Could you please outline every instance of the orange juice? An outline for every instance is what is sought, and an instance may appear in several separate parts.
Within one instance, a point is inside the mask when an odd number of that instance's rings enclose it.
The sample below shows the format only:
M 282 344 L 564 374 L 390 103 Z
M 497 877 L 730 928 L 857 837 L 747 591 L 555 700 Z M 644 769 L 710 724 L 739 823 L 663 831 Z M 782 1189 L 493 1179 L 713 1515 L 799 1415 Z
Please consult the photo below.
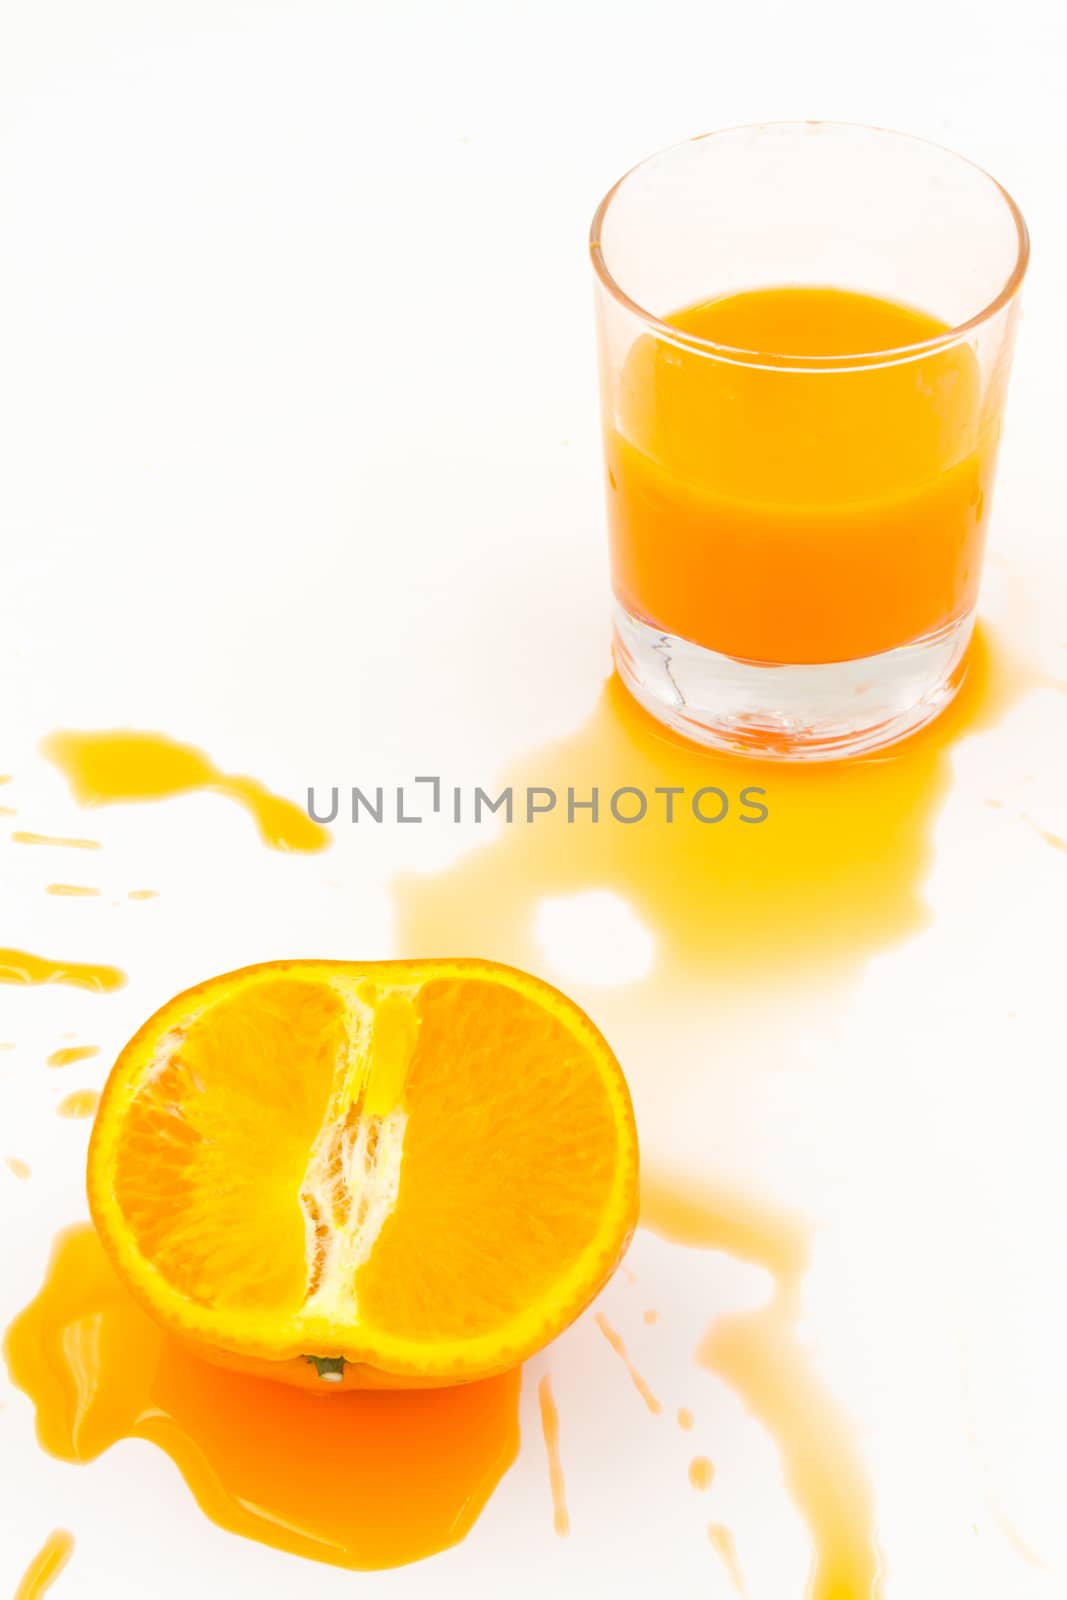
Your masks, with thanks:
M 626 354 L 606 432 L 609 515 L 616 594 L 627 611 L 652 626 L 724 654 L 755 662 L 814 663 L 855 660 L 919 640 L 969 614 L 976 602 L 999 427 L 999 406 L 982 399 L 978 360 L 968 343 L 936 344 L 917 354 L 906 349 L 946 335 L 946 325 L 916 309 L 864 294 L 827 287 L 780 287 L 733 294 L 684 309 L 664 319 L 683 337 L 642 333 Z M 719 357 L 685 338 L 728 347 Z
M 91 1226 L 75 1225 L 58 1236 L 44 1286 L 8 1329 L 3 1346 L 12 1380 L 36 1404 L 39 1442 L 62 1460 L 88 1464 L 123 1438 L 146 1438 L 172 1457 L 207 1517 L 230 1531 L 295 1554 L 346 1568 L 371 1569 L 402 1565 L 452 1546 L 465 1536 L 517 1454 L 520 1372 L 452 1388 L 322 1394 L 222 1369 L 201 1360 L 179 1339 L 162 1331 L 120 1283 Z M 147 1574 L 143 1594 L 154 1592 Z

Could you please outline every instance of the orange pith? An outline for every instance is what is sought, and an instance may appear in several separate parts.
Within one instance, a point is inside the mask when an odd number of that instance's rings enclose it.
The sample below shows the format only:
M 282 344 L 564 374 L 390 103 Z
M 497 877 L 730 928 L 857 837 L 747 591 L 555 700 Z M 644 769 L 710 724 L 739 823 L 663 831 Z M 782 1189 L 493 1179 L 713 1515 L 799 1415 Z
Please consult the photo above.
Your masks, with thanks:
M 165 1004 L 124 1049 L 109 1076 L 90 1143 L 89 1202 L 100 1237 L 126 1282 L 158 1320 L 221 1362 L 324 1388 L 450 1383 L 483 1377 L 518 1363 L 573 1321 L 614 1269 L 633 1230 L 637 1206 L 637 1144 L 629 1095 L 617 1062 L 589 1019 L 560 993 L 525 973 L 484 961 L 373 962 L 278 961 L 215 978 Z M 334 1362 L 327 1385 L 309 1356 Z

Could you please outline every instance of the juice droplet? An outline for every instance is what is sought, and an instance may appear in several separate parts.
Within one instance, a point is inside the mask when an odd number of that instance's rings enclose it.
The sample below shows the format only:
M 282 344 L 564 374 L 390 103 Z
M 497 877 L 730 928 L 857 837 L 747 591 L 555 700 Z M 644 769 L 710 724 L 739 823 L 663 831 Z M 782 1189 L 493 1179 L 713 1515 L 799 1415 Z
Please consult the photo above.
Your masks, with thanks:
M 49 1534 L 42 1547 L 28 1567 L 15 1593 L 14 1600 L 38 1600 L 53 1584 L 69 1561 L 74 1549 L 74 1537 L 65 1530 L 55 1530 Z
M 1059 852 L 1067 853 L 1067 841 L 1062 836 L 1041 827 L 1029 817 L 1024 817 L 1024 819 L 1042 841 Z
M 630 1358 L 625 1344 L 622 1338 L 601 1313 L 596 1313 L 595 1320 L 606 1340 L 625 1366 L 635 1388 L 650 1412 L 654 1415 L 660 1414 L 663 1408 L 661 1403 L 652 1392 Z
M 655 1325 L 658 1321 L 658 1311 L 653 1308 L 647 1308 L 643 1314 L 643 1318 L 646 1324 Z
M 21 1180 L 28 1180 L 31 1176 L 31 1169 L 28 1164 L 16 1157 L 10 1156 L 6 1158 L 6 1164 L 14 1176 Z
M 558 1410 L 553 1393 L 550 1375 L 545 1374 L 538 1384 L 538 1394 L 543 1436 L 548 1460 L 550 1485 L 553 1507 L 553 1524 L 556 1536 L 567 1537 L 570 1531 L 570 1522 L 566 1501 L 565 1484 L 560 1455 Z
M 98 1046 L 70 1046 L 57 1049 L 47 1058 L 46 1065 L 52 1068 L 61 1068 L 79 1061 L 97 1056 L 100 1052 Z
M 201 750 L 160 733 L 131 730 L 59 731 L 42 740 L 41 751 L 65 775 L 78 802 L 84 806 L 153 801 L 199 791 L 217 792 L 235 801 L 253 817 L 263 843 L 277 850 L 303 852 L 323 850 L 330 842 L 329 831 L 289 800 L 275 795 L 254 778 L 226 774 Z
M 996 1504 L 990 1504 L 990 1513 L 998 1529 L 1009 1545 L 1019 1558 L 1032 1569 L 1046 1573 L 1050 1571 L 1047 1564 L 1028 1542 L 1017 1527 Z
M 0 805 L 0 815 L 7 816 L 14 816 L 18 814 L 15 808 L 4 805 Z
M 743 1600 L 747 1600 L 748 1591 L 739 1562 L 732 1533 L 723 1524 L 711 1523 L 708 1529 L 709 1539 L 723 1562 L 731 1579 L 735 1591 Z M 834 1592 L 844 1598 L 852 1591 L 840 1590 Z
M 12 842 L 25 845 L 67 848 L 87 850 L 97 850 L 101 848 L 99 841 L 78 837 L 54 836 L 25 831 L 16 831 L 11 834 Z
M 132 901 L 146 901 L 159 897 L 159 891 L 152 889 L 137 889 L 129 891 L 127 898 Z
M 68 1094 L 57 1106 L 57 1112 L 62 1117 L 70 1119 L 85 1119 L 94 1115 L 99 1103 L 100 1096 L 98 1091 L 90 1089 L 81 1089 Z
M 518 1452 L 519 1372 L 451 1389 L 338 1391 L 301 1389 L 209 1364 L 148 1318 L 120 1283 L 90 1226 L 77 1225 L 58 1235 L 43 1288 L 8 1329 L 4 1348 L 12 1381 L 34 1401 L 39 1442 L 46 1451 L 70 1463 L 90 1463 L 120 1439 L 138 1436 L 155 1444 L 174 1460 L 201 1508 L 218 1526 L 291 1553 L 353 1569 L 384 1568 L 414 1562 L 462 1540 Z
M 688 1471 L 689 1481 L 693 1488 L 701 1491 L 705 1491 L 710 1488 L 714 1478 L 715 1469 L 712 1462 L 706 1456 L 696 1456 L 690 1463 Z
M 102 992 L 109 992 L 122 987 L 126 982 L 126 974 L 113 966 L 56 960 L 13 949 L 0 949 L 0 983 L 27 985 L 57 983 Z
M 92 897 L 99 896 L 101 892 L 100 888 L 62 883 L 51 883 L 46 886 L 46 891 L 49 895 L 64 897 Z

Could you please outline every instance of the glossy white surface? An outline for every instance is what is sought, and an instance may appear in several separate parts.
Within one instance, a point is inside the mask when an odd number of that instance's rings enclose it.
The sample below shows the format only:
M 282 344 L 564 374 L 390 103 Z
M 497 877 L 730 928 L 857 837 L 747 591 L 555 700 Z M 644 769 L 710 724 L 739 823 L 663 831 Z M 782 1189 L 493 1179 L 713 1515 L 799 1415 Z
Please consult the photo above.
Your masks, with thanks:
M 608 615 L 585 230 L 595 201 L 628 163 L 691 132 L 766 116 L 841 117 L 904 127 L 963 149 L 1010 185 L 1036 241 L 1009 414 L 983 613 L 1051 679 L 1067 679 L 1067 489 L 1061 406 L 1067 237 L 1062 200 L 1062 17 L 1047 5 L 897 5 L 876 32 L 854 4 L 417 4 L 41 3 L 8 7 L 0 50 L 0 376 L 3 743 L 11 826 L 101 840 L 93 855 L 3 843 L 3 944 L 125 968 L 130 985 L 114 995 L 0 987 L 0 1151 L 32 1166 L 27 1183 L 0 1167 L 1 1323 L 34 1293 L 55 1228 L 81 1215 L 86 1124 L 56 1117 L 59 1093 L 101 1082 L 110 1056 L 162 999 L 211 972 L 275 956 L 389 954 L 394 873 L 434 873 L 483 840 L 474 825 L 340 829 L 328 855 L 290 858 L 263 850 L 246 815 L 215 795 L 85 813 L 35 746 L 54 727 L 164 729 L 299 800 L 307 785 L 399 783 L 426 772 L 474 786 L 585 723 L 605 677 Z M 1067 1299 L 1063 1287 L 1063 935 L 1067 855 L 1038 832 L 1067 837 L 1067 697 L 1045 686 L 953 750 L 950 792 L 932 808 L 926 927 L 848 967 L 800 1004 L 768 969 L 765 1001 L 732 1009 L 721 995 L 666 1019 L 641 1001 L 652 934 L 614 886 L 581 883 L 572 918 L 532 880 L 528 907 L 548 975 L 605 1019 L 634 1084 L 647 1159 L 673 1171 L 737 1183 L 817 1224 L 803 1329 L 813 1359 L 852 1418 L 875 1484 L 890 1600 L 1043 1596 L 1064 1589 Z M 464 1596 L 667 1592 L 682 1599 L 733 1592 L 704 1534 L 710 1516 L 732 1528 L 753 1600 L 802 1600 L 810 1550 L 771 1438 L 692 1356 L 709 1321 L 767 1296 L 767 1275 L 722 1255 L 637 1236 L 634 1286 L 619 1276 L 604 1300 L 667 1414 L 651 1418 L 589 1316 L 533 1366 L 523 1389 L 523 1452 L 464 1545 L 417 1567 L 353 1578 L 229 1536 L 202 1518 L 172 1463 L 146 1443 L 124 1443 L 91 1467 L 64 1466 L 37 1451 L 29 1402 L 0 1380 L 0 1591 L 10 1592 L 49 1528 L 70 1526 L 78 1544 L 57 1595 L 202 1594 Z M 556 1383 L 573 1532 L 555 1539 L 533 1380 L 550 1366 Z M 54 1075 L 42 1063 L 70 1031 L 102 1056 Z M 699 1449 L 718 1467 L 707 1497 L 689 1488 L 685 1466 Z M 53 880 L 99 884 L 98 900 L 46 896 Z M 698 1414 L 692 1436 L 670 1420 L 678 1404 Z M 1004 1518 L 1042 1565 L 1018 1553 Z

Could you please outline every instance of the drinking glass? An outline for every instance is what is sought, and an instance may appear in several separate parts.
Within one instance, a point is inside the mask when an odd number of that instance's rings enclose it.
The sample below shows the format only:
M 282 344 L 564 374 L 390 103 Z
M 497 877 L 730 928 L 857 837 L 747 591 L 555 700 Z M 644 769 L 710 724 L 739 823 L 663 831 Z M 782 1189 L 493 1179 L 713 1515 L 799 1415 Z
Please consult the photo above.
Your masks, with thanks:
M 617 667 L 630 692 L 657 718 L 704 745 L 766 757 L 824 759 L 869 751 L 909 734 L 943 709 L 962 682 L 974 619 L 1028 239 L 1020 209 L 995 180 L 968 160 L 919 138 L 853 124 L 768 123 L 708 134 L 648 158 L 616 183 L 597 209 L 592 228 Z

